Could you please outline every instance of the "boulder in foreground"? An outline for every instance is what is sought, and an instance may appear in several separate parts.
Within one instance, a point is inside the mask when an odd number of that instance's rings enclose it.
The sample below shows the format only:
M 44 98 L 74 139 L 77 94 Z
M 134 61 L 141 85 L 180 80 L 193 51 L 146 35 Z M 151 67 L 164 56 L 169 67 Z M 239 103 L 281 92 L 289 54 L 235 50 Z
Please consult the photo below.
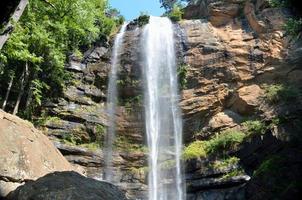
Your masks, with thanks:
M 36 200 L 100 200 L 126 200 L 124 194 L 115 186 L 109 183 L 95 180 L 90 178 L 87 178 L 75 172 L 56 172 L 47 175 L 35 181 L 28 182 L 24 185 L 19 187 L 14 191 L 9 194 L 7 198 L 9 200 L 29 200 L 27 199 Z
M 52 172 L 59 171 L 70 171 L 74 169 L 71 165 L 62 155 L 48 138 L 39 131 L 29 122 L 4 112 L 5 111 L 0 110 L 0 198 L 5 196 L 10 192 L 14 190 L 21 185 L 28 181 L 35 180 Z

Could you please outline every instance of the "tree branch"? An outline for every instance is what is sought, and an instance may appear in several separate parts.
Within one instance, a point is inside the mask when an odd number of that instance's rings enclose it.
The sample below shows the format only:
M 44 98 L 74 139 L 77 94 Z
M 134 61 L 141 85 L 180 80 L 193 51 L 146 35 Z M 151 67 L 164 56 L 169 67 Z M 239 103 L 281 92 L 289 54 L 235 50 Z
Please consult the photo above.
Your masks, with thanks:
M 53 6 L 55 5 L 53 4 L 47 0 L 41 0 L 44 2 L 49 5 L 53 8 L 55 9 L 57 7 Z
M 3 33 L 0 34 L 0 50 L 1 50 L 3 46 L 10 36 L 13 30 L 13 27 L 12 22 L 18 22 L 24 11 L 29 1 L 30 0 L 20 0 L 20 2 L 12 16 L 7 24 L 4 29 Z

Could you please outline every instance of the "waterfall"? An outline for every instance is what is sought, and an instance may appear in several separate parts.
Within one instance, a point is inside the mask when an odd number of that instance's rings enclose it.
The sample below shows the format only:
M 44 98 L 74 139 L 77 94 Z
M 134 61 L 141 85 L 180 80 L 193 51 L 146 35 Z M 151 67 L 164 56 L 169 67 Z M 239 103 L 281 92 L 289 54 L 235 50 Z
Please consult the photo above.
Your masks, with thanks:
M 120 56 L 122 48 L 123 41 L 124 35 L 127 25 L 127 23 L 124 23 L 120 31 L 117 35 L 115 39 L 113 48 L 112 57 L 112 65 L 109 80 L 107 95 L 107 111 L 109 119 L 109 123 L 108 125 L 107 132 L 105 140 L 105 150 L 104 154 L 105 166 L 104 176 L 103 179 L 108 181 L 111 182 L 113 181 L 112 164 L 113 154 L 113 144 L 115 139 L 116 125 L 116 119 L 115 114 L 116 116 L 117 96 L 118 96 L 117 91 L 117 77 L 118 67 L 120 63 Z
M 149 152 L 149 200 L 181 200 L 185 199 L 185 194 L 180 162 L 182 142 L 182 123 L 180 110 L 178 106 L 179 97 L 178 94 L 178 83 L 177 79 L 175 51 L 174 44 L 174 36 L 173 25 L 168 18 L 154 17 L 150 17 L 149 24 L 146 25 L 143 31 L 142 40 L 143 67 L 145 86 L 144 85 L 145 107 L 145 116 L 146 130 Z

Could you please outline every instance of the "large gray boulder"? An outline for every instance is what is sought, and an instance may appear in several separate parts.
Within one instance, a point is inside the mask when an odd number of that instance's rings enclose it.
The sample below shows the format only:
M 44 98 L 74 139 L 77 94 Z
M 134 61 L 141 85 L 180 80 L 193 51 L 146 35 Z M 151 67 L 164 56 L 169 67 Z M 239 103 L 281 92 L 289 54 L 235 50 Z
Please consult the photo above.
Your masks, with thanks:
M 30 122 L 23 120 L 17 117 L 4 112 L 5 111 L 0 110 L 0 197 L 4 197 L 10 192 L 14 190 L 19 186 L 28 181 L 37 179 L 49 173 L 57 171 L 72 171 L 74 168 L 63 156 L 46 136 L 36 129 L 34 127 Z
M 68 200 L 126 200 L 125 195 L 115 186 L 109 183 L 95 180 L 96 179 L 87 178 L 75 172 L 56 172 L 47 175 L 35 181 L 29 182 L 24 185 L 19 187 L 8 195 L 7 200 L 12 200 Z

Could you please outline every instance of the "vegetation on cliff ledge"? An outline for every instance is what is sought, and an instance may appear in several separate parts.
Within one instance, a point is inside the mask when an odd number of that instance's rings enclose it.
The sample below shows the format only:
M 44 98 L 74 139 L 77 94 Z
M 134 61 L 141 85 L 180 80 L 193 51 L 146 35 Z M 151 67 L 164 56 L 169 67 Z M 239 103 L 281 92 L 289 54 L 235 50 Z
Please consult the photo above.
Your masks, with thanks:
M 227 151 L 235 150 L 240 143 L 244 140 L 245 136 L 243 132 L 235 130 L 228 130 L 216 135 L 209 140 L 201 141 L 196 141 L 192 143 L 185 148 L 183 153 L 183 157 L 185 160 L 189 160 L 195 158 L 201 157 L 204 158 L 210 155 L 222 153 L 223 155 L 227 155 Z

